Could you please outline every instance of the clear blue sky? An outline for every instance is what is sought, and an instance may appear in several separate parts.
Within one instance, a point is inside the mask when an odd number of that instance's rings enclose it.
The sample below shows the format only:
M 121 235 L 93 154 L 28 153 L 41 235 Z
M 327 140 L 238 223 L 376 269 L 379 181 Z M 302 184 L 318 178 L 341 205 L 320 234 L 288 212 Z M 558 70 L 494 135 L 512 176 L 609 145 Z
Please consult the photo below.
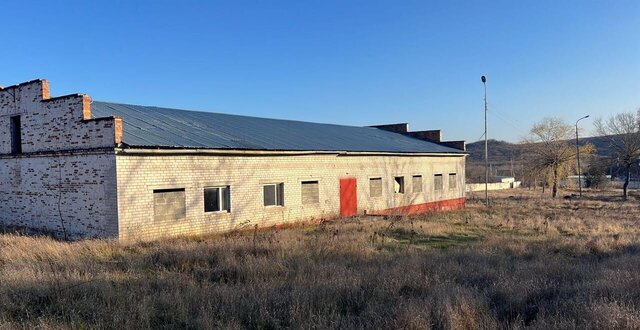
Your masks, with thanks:
M 3 31 L 0 52 L 0 84 L 9 85 L 36 78 L 50 79 L 53 94 L 87 93 L 97 100 L 354 125 L 409 122 L 412 129 L 442 129 L 445 138 L 475 141 L 482 135 L 483 108 L 481 74 L 489 76 L 490 137 L 518 142 L 532 124 L 546 116 L 558 116 L 572 123 L 585 113 L 597 117 L 640 108 L 640 0 L 487 1 L 170 1 L 9 1 L 0 5 L 0 21 Z M 591 123 L 583 121 L 586 133 L 591 132 Z

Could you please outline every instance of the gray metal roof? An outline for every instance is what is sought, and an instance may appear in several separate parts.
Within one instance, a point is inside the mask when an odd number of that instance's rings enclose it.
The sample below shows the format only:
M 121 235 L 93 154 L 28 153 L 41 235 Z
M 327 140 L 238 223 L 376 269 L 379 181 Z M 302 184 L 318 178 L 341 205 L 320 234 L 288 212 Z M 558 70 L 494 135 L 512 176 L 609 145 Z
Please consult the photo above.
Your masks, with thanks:
M 165 147 L 231 149 L 310 151 L 351 151 L 374 152 L 427 153 L 464 153 L 464 151 L 374 128 L 349 126 L 263 118 L 216 113 L 181 110 L 148 106 L 131 105 L 94 101 L 92 105 L 92 114 L 94 118 L 114 116 L 123 116 L 123 142 L 129 146 L 146 147 Z

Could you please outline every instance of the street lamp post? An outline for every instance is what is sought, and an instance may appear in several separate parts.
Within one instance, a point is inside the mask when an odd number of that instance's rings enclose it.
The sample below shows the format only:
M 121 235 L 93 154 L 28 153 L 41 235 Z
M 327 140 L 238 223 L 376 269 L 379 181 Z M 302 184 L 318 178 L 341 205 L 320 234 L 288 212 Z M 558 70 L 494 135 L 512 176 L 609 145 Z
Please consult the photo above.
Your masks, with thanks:
M 577 162 L 578 172 L 579 193 L 579 195 L 580 199 L 582 196 L 582 179 L 581 175 L 580 156 L 579 144 L 578 127 L 578 122 L 583 119 L 585 119 L 589 117 L 589 115 L 587 115 L 577 120 L 575 125 L 576 139 Z
M 484 121 L 485 155 L 485 201 L 486 207 L 489 207 L 488 188 L 489 171 L 488 158 L 488 148 L 487 115 L 487 95 L 486 80 L 487 82 L 486 76 L 482 75 L 481 80 L 484 86 Z

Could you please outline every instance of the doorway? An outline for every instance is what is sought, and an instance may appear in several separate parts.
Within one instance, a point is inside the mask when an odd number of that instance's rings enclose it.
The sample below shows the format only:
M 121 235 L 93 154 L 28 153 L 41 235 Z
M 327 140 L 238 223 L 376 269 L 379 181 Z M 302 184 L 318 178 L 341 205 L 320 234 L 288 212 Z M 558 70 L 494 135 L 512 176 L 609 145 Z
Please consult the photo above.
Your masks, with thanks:
M 341 178 L 340 181 L 340 215 L 346 217 L 353 216 L 357 214 L 357 182 L 356 178 Z

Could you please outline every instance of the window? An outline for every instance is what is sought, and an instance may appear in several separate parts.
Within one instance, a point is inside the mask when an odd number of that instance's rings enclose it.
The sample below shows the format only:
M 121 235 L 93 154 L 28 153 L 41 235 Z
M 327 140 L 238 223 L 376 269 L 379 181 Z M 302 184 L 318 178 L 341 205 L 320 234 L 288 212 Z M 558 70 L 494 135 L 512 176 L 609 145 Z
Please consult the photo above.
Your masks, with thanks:
M 382 178 L 371 178 L 369 179 L 370 191 L 370 197 L 378 197 L 382 196 Z
M 412 188 L 414 193 L 419 193 L 423 191 L 422 182 L 422 175 L 416 175 L 412 176 Z
M 449 176 L 449 189 L 452 190 L 453 190 L 457 189 L 457 177 L 456 173 L 450 173 Z
M 397 193 L 403 194 L 405 193 L 404 180 L 404 176 L 394 177 L 394 192 Z
M 277 184 L 268 184 L 263 186 L 264 202 L 264 206 L 284 206 L 284 185 L 282 182 Z
M 204 212 L 218 212 L 223 211 L 230 212 L 230 186 L 223 186 L 221 187 L 204 187 Z
M 443 190 L 443 178 L 442 174 L 435 174 L 434 177 L 434 190 L 439 191 Z
M 301 181 L 302 204 L 315 204 L 319 203 L 319 181 Z
M 185 188 L 177 188 L 175 189 L 165 189 L 153 190 L 154 211 L 154 222 L 162 222 L 182 220 L 186 218 Z
M 11 154 L 18 154 L 22 153 L 21 130 L 21 120 L 20 116 L 12 116 L 10 119 L 10 123 L 11 145 Z

